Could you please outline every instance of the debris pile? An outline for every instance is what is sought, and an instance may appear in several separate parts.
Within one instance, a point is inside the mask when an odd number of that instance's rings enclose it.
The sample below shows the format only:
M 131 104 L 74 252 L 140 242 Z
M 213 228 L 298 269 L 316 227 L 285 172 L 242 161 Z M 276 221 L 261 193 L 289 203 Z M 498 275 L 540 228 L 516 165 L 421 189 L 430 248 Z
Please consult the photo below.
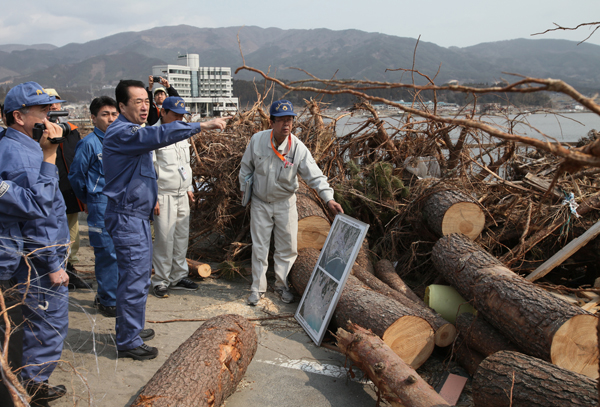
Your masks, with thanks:
M 554 263 L 553 270 L 534 284 L 524 279 L 571 241 L 582 235 L 596 223 L 595 210 L 600 208 L 600 169 L 579 167 L 572 172 L 565 171 L 565 160 L 543 149 L 496 138 L 480 128 L 442 122 L 408 113 L 393 120 L 382 118 L 366 99 L 359 100 L 348 113 L 329 114 L 326 104 L 311 98 L 295 123 L 294 133 L 306 144 L 335 191 L 335 198 L 349 215 L 370 225 L 368 237 L 334 314 L 332 323 L 343 330 L 358 331 L 349 321 L 373 331 L 406 363 L 417 369 L 429 356 L 436 345 L 442 346 L 473 375 L 482 361 L 493 366 L 524 360 L 541 370 L 553 369 L 582 377 L 598 377 L 598 355 L 594 313 L 600 303 L 600 289 L 591 285 L 599 274 L 596 235 L 580 242 L 574 250 Z M 238 176 L 241 158 L 253 133 L 270 128 L 262 97 L 252 108 L 235 116 L 223 133 L 202 133 L 195 141 L 192 163 L 197 201 L 193 209 L 189 257 L 223 262 L 223 269 L 239 270 L 250 257 L 249 210 L 241 205 Z M 475 320 L 484 323 L 505 345 L 484 353 L 472 344 L 470 334 L 475 322 L 450 324 L 421 302 L 426 287 L 433 283 L 451 284 L 480 312 Z M 290 281 L 301 294 L 317 260 L 319 241 L 301 243 L 299 258 L 290 274 Z M 298 199 L 312 208 L 299 218 L 316 216 L 331 222 L 331 216 L 315 194 L 303 186 Z M 349 114 L 357 116 L 352 131 L 340 135 L 337 122 Z M 468 268 L 484 273 L 467 283 L 462 274 Z M 583 151 L 596 143 L 595 131 L 581 141 Z M 515 389 L 532 381 L 516 372 Z M 486 362 L 500 351 L 529 354 L 506 354 L 501 361 Z M 586 351 L 575 358 L 568 344 L 575 344 Z M 523 117 L 504 117 L 508 128 Z M 582 390 L 582 400 L 592 397 L 587 387 Z M 485 287 L 478 285 L 486 277 L 489 281 Z M 460 112 L 473 120 L 473 113 Z M 589 387 L 588 378 L 579 382 Z M 491 403 L 489 394 L 482 403 Z M 454 259 L 456 265 L 443 264 Z

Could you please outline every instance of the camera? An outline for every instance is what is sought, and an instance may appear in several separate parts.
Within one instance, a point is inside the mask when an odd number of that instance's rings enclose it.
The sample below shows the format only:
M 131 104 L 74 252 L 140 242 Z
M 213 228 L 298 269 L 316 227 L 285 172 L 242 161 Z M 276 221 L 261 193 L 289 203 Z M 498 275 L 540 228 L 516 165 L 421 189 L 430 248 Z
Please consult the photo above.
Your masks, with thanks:
M 57 138 L 49 138 L 50 142 L 54 144 L 58 144 L 62 143 L 69 134 L 71 130 L 69 125 L 64 123 L 59 123 L 58 120 L 59 117 L 65 117 L 70 114 L 66 111 L 50 111 L 47 116 L 49 121 L 56 124 L 62 128 L 62 136 Z M 41 138 L 46 127 L 44 123 L 35 123 L 32 133 L 33 139 L 39 142 Z
M 153 78 L 153 82 L 156 83 L 160 83 L 163 78 L 160 76 L 154 76 Z

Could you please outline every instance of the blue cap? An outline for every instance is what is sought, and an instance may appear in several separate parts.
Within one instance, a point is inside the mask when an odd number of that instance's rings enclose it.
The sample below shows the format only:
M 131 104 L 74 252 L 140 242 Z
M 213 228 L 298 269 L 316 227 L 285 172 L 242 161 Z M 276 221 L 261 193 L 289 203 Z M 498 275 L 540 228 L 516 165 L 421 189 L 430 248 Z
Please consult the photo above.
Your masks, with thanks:
M 270 108 L 270 115 L 275 117 L 288 116 L 298 116 L 294 112 L 293 106 L 291 102 L 287 100 L 279 100 L 274 102 L 273 102 Z
M 163 101 L 162 108 L 168 110 L 172 111 L 178 114 L 189 114 L 191 113 L 185 110 L 185 103 L 183 98 L 176 96 L 172 96 L 167 98 Z
M 22 83 L 12 88 L 5 97 L 5 114 L 28 106 L 45 105 L 65 102 L 65 100 L 61 100 L 47 94 L 39 84 L 31 81 L 31 82 Z

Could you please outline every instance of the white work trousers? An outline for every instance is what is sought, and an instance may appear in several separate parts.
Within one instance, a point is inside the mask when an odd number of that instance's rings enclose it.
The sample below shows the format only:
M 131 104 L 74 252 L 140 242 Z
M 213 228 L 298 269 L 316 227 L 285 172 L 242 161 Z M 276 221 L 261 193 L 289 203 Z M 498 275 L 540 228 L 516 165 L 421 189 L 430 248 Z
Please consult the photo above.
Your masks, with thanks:
M 251 291 L 266 292 L 267 286 L 266 276 L 271 235 L 273 232 L 275 250 L 274 257 L 274 269 L 276 277 L 275 290 L 288 289 L 287 278 L 289 272 L 297 257 L 298 214 L 296 204 L 296 198 L 295 193 L 290 199 L 271 203 L 264 202 L 254 196 L 252 197 L 250 226 L 252 241 L 252 275 L 253 279 Z
M 158 199 L 160 214 L 154 216 L 154 227 L 155 239 L 153 245 L 153 256 L 152 260 L 155 273 L 152 277 L 152 286 L 163 285 L 167 287 L 172 284 L 176 284 L 183 278 L 187 277 L 189 273 L 186 256 L 188 246 L 190 213 L 189 200 L 188 195 L 159 195 Z

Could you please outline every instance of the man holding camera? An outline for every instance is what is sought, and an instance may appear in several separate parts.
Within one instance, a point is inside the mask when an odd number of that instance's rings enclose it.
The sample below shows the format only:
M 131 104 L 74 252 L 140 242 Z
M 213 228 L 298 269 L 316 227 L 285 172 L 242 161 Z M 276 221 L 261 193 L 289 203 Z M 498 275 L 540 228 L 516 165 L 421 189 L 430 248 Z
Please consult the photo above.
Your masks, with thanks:
M 9 365 L 4 367 L 18 372 L 22 366 L 23 330 L 22 296 L 14 287 L 15 283 L 13 276 L 23 254 L 23 244 L 19 223 L 34 219 L 48 217 L 52 210 L 52 204 L 55 195 L 58 191 L 58 176 L 55 165 L 57 144 L 51 142 L 46 131 L 40 140 L 44 161 L 41 165 L 39 178 L 36 184 L 29 188 L 23 188 L 13 182 L 0 179 L 0 244 L 3 249 L 0 253 L 0 288 L 4 298 L 6 313 L 11 325 L 8 352 L 6 356 Z M 9 389 L 10 384 L 6 385 L 0 377 L 0 406 L 10 407 L 14 405 Z M 4 344 L 7 327 L 4 322 L 4 318 L 0 318 L 0 343 Z M 6 369 L 1 377 L 9 377 Z M 60 137 L 60 133 L 54 131 L 54 136 Z
M 61 397 L 66 391 L 64 386 L 53 387 L 48 384 L 48 379 L 61 355 L 68 327 L 68 276 L 63 268 L 70 240 L 66 216 L 66 209 L 62 195 L 55 193 L 48 216 L 19 223 L 21 236 L 8 236 L 14 239 L 23 238 L 24 253 L 29 253 L 28 257 L 20 259 L 15 275 L 21 291 L 26 294 L 24 302 L 23 315 L 28 322 L 24 327 L 23 338 L 23 368 L 20 373 L 26 389 L 33 396 L 32 405 L 46 407 L 48 401 Z M 8 128 L 5 135 L 0 141 L 0 178 L 11 181 L 23 188 L 30 188 L 37 183 L 43 169 L 44 153 L 37 140 L 45 134 L 54 137 L 63 133 L 63 129 L 46 118 L 52 104 L 64 102 L 46 94 L 41 86 L 34 82 L 27 82 L 16 86 L 9 91 L 4 102 Z
M 150 107 L 148 113 L 147 123 L 152 126 L 160 119 L 160 110 L 164 101 L 167 97 L 165 93 L 164 88 L 168 92 L 168 97 L 179 96 L 178 92 L 169 83 L 167 79 L 161 77 L 149 75 L 148 87 L 146 89 L 148 94 L 148 98 L 150 102 Z M 159 83 L 165 87 L 163 88 L 159 88 L 155 90 L 153 98 L 152 95 L 152 91 L 154 83 Z
M 150 282 L 152 263 L 152 241 L 150 231 L 150 222 L 157 199 L 157 182 L 152 160 L 152 151 L 191 137 L 203 130 L 225 129 L 226 118 L 218 118 L 204 123 L 186 123 L 178 121 L 160 126 L 141 126 L 148 120 L 149 98 L 142 82 L 135 80 L 122 80 L 117 86 L 115 92 L 120 115 L 108 128 L 103 142 L 103 165 L 106 183 L 103 192 L 108 198 L 105 220 L 106 227 L 113 240 L 116 250 L 119 276 L 116 303 L 116 338 L 118 357 L 127 357 L 139 360 L 154 359 L 158 354 L 158 349 L 145 344 L 144 339 L 149 340 L 155 335 L 152 330 L 143 330 L 145 319 L 145 308 Z

